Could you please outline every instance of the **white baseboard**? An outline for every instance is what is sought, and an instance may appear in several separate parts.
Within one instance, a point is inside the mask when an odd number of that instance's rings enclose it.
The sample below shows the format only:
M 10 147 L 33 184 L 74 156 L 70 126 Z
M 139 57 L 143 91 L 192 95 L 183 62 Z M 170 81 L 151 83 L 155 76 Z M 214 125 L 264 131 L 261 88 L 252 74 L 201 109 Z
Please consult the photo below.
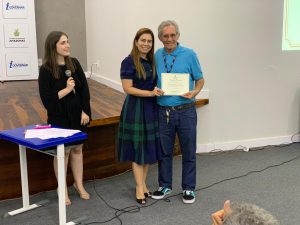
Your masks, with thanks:
M 92 74 L 92 75 L 91 77 L 90 72 L 85 73 L 89 75 L 86 76 L 89 77 L 94 80 L 107 86 L 124 93 L 124 91 L 122 87 L 121 82 L 117 82 L 113 80 L 99 74 Z
M 270 137 L 264 138 L 250 139 L 234 141 L 217 143 L 197 144 L 197 153 L 205 153 L 217 151 L 227 151 L 235 149 L 241 149 L 245 151 L 249 151 L 249 148 L 258 147 L 269 145 L 277 145 L 286 143 L 287 144 L 292 142 L 291 139 L 292 135 L 286 136 Z M 93 79 L 112 88 L 124 93 L 121 82 L 117 82 L 113 80 L 99 74 L 92 74 L 91 79 Z M 209 98 L 209 90 L 203 90 L 197 95 L 196 99 L 205 98 Z M 300 142 L 300 134 L 293 136 L 293 142 Z M 90 73 L 89 71 L 85 73 L 87 77 L 90 77 Z
M 124 91 L 122 87 L 121 82 L 117 82 L 113 80 L 99 74 L 92 74 L 91 79 L 95 80 L 112 88 L 124 93 Z M 196 99 L 210 98 L 209 97 L 209 90 L 202 90 L 196 97 Z M 86 76 L 89 77 L 90 77 L 90 72 L 86 72 Z
M 197 144 L 197 148 L 196 152 L 199 153 L 206 153 L 210 152 L 227 151 L 237 149 L 247 151 L 249 151 L 250 148 L 259 147 L 270 145 L 274 145 L 287 144 L 294 142 L 299 142 L 300 140 L 300 134 L 298 134 L 294 136 L 292 135 L 286 136 L 270 137 L 264 138 L 251 139 L 234 141 L 218 143 Z M 291 140 L 292 136 L 293 136 L 293 140 Z

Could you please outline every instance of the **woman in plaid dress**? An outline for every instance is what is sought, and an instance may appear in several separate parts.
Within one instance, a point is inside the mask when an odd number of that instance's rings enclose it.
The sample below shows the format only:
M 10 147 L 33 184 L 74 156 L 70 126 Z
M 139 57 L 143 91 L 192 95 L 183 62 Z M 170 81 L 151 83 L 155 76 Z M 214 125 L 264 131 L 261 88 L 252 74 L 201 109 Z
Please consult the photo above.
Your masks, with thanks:
M 131 53 L 122 61 L 121 68 L 121 73 L 122 87 L 127 95 L 121 112 L 118 139 L 118 156 L 120 161 L 132 161 L 132 168 L 136 184 L 136 201 L 140 204 L 146 204 L 146 197 L 151 197 L 151 193 L 147 187 L 146 181 L 149 165 L 157 162 L 160 158 L 160 145 L 158 131 L 158 110 L 156 101 L 156 97 L 164 94 L 160 89 L 156 88 L 156 76 L 154 58 L 154 36 L 152 31 L 147 28 L 141 28 L 136 34 L 134 39 Z

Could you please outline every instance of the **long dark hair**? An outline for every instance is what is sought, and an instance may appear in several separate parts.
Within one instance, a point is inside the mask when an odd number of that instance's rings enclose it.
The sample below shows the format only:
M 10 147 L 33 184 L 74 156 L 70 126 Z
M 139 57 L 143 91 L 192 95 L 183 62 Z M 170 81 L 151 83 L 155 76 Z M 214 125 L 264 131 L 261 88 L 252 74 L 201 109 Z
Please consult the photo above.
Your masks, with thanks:
M 140 53 L 136 45 L 136 43 L 143 34 L 150 34 L 152 37 L 152 47 L 150 51 L 148 52 L 147 56 L 150 61 L 152 65 L 153 74 L 153 78 L 155 78 L 156 74 L 155 68 L 154 51 L 154 35 L 152 31 L 148 28 L 142 28 L 138 30 L 133 41 L 133 46 L 130 55 L 132 56 L 137 73 L 140 79 L 141 78 L 146 79 L 146 74 L 143 66 L 140 60 Z
M 59 66 L 57 63 L 57 55 L 56 45 L 62 36 L 64 36 L 68 37 L 66 33 L 59 31 L 53 31 L 48 34 L 48 35 L 46 39 L 44 49 L 45 51 L 43 60 L 43 64 L 47 70 L 48 69 L 50 71 L 55 79 L 59 79 L 60 77 L 60 71 Z M 66 66 L 69 71 L 70 69 L 73 74 L 75 72 L 75 68 L 70 56 L 66 56 L 65 59 Z

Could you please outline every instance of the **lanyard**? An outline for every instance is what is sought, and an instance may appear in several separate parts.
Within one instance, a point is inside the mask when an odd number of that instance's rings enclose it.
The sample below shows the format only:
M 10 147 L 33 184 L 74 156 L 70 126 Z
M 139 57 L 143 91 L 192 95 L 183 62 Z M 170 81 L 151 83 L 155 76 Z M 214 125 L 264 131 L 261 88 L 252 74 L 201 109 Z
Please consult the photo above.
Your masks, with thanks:
M 167 73 L 170 73 L 173 67 L 174 63 L 176 59 L 176 56 L 173 56 L 173 59 L 171 65 L 170 63 L 170 68 L 168 71 L 167 65 L 166 56 L 163 56 L 165 69 Z

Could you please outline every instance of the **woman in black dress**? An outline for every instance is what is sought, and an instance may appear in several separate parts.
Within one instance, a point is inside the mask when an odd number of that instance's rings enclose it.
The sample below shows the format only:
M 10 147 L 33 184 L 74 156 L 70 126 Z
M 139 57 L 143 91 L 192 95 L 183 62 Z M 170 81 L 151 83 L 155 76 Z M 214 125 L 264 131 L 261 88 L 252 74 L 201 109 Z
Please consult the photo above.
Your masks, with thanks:
M 68 37 L 65 33 L 58 31 L 54 31 L 49 34 L 45 42 L 45 53 L 42 66 L 41 66 L 38 79 L 40 96 L 44 106 L 47 110 L 48 122 L 49 124 L 70 129 L 78 129 L 85 132 L 87 124 L 91 121 L 90 97 L 89 90 L 86 78 L 81 66 L 78 60 L 70 57 L 70 46 Z M 73 185 L 82 199 L 89 199 L 90 196 L 83 186 L 83 167 L 82 142 L 76 142 L 67 150 L 65 152 L 65 170 L 67 169 L 69 158 L 74 180 L 74 184 Z M 57 177 L 57 160 L 55 156 L 53 164 L 56 177 Z M 66 205 L 70 205 L 71 202 L 68 196 L 68 192 L 66 187 Z
M 156 162 L 160 159 L 160 145 L 158 133 L 158 115 L 156 97 L 163 94 L 161 90 L 156 87 L 156 78 L 154 58 L 154 36 L 152 31 L 147 28 L 142 28 L 137 32 L 133 42 L 133 46 L 130 55 L 123 60 L 121 66 L 121 79 L 123 88 L 127 95 L 121 112 L 118 139 L 118 155 L 120 161 L 131 161 L 134 176 L 136 184 L 136 201 L 141 204 L 146 204 L 146 197 L 152 197 L 147 187 L 146 181 L 149 165 Z

